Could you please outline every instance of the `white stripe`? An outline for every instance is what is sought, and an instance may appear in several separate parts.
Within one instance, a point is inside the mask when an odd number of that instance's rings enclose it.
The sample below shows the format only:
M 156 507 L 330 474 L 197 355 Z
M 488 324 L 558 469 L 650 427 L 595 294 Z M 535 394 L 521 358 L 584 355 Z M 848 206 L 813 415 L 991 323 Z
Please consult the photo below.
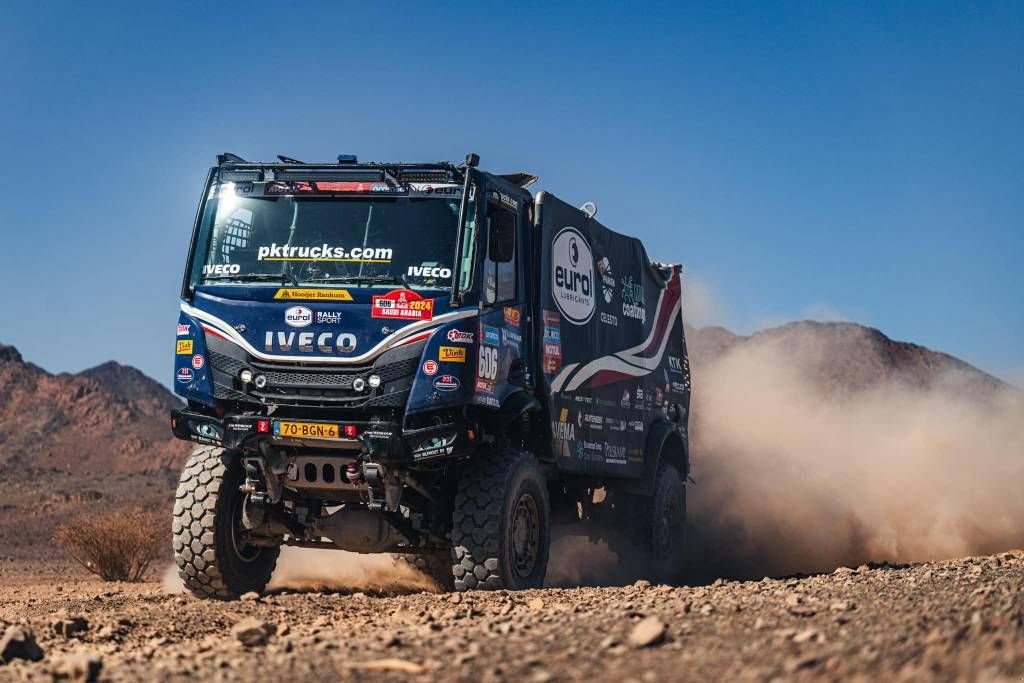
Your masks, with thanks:
M 575 368 L 579 366 L 579 363 L 573 363 L 566 366 L 564 366 L 560 372 L 551 383 L 551 391 L 555 393 L 559 392 L 563 383 Z
M 627 363 L 615 356 L 604 356 L 589 363 L 575 375 L 566 387 L 566 391 L 575 391 L 582 384 L 601 371 L 608 370 L 619 372 L 636 377 L 640 377 L 649 373 L 650 371 Z
M 336 364 L 348 364 L 357 363 L 372 359 L 397 343 L 412 335 L 454 320 L 477 316 L 478 309 L 457 310 L 435 317 L 428 321 L 420 321 L 406 326 L 389 335 L 367 352 L 358 356 L 344 358 L 311 356 L 279 356 L 263 353 L 257 350 L 226 322 L 202 310 L 181 301 L 180 308 L 184 313 L 215 326 L 217 331 L 258 359 L 272 361 Z
M 566 391 L 574 391 L 585 382 L 601 371 L 606 370 L 616 371 L 636 377 L 641 377 L 656 369 L 660 364 L 677 317 L 681 314 L 681 305 L 674 309 L 666 326 L 665 333 L 655 356 L 647 358 L 634 355 L 647 348 L 657 330 L 660 310 L 667 286 L 659 297 L 652 329 L 646 340 L 641 344 L 620 352 L 593 360 L 582 367 L 565 388 Z M 552 383 L 552 392 L 559 393 L 566 378 L 566 369 L 570 370 L 578 364 L 573 364 L 565 369 Z

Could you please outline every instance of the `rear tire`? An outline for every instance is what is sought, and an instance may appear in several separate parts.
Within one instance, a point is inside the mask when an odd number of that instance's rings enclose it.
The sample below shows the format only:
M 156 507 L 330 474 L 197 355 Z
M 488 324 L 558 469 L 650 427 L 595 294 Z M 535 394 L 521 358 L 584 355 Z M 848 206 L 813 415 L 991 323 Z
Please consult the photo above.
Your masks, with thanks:
M 174 555 L 179 574 L 186 588 L 199 598 L 231 599 L 249 591 L 262 592 L 275 567 L 280 547 L 247 545 L 241 519 L 245 496 L 239 489 L 245 479 L 239 458 L 217 447 L 201 447 L 194 451 L 182 472 L 176 494 L 172 527 Z
M 650 502 L 643 522 L 648 526 L 645 530 L 646 550 L 650 553 L 649 564 L 649 574 L 652 580 L 662 583 L 671 583 L 680 581 L 683 576 L 685 552 L 686 506 L 686 494 L 684 485 L 677 469 L 672 464 L 662 463 L 659 467 L 653 498 L 646 499 Z
M 508 589 L 517 590 L 541 587 L 545 578 L 550 546 L 550 508 L 546 480 L 535 458 L 530 454 L 514 449 L 493 450 L 487 449 L 477 453 L 460 476 L 453 515 L 452 550 L 454 585 L 455 591 Z

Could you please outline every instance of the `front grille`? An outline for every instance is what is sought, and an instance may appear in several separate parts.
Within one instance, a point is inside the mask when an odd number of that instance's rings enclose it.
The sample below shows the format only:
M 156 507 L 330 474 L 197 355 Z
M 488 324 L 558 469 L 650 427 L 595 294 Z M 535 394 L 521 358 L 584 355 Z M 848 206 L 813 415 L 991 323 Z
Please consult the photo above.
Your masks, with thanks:
M 418 356 L 412 356 L 390 363 L 377 365 L 369 364 L 354 366 L 307 365 L 260 362 L 246 362 L 212 350 L 209 354 L 211 365 L 215 372 L 215 396 L 226 399 L 258 401 L 282 405 L 312 406 L 359 407 L 369 406 L 396 407 L 405 404 L 418 363 Z M 252 384 L 243 388 L 237 378 L 240 371 L 246 367 L 266 377 L 268 383 L 261 389 Z M 356 378 L 366 379 L 372 374 L 380 375 L 382 382 L 380 388 L 356 393 L 351 386 Z

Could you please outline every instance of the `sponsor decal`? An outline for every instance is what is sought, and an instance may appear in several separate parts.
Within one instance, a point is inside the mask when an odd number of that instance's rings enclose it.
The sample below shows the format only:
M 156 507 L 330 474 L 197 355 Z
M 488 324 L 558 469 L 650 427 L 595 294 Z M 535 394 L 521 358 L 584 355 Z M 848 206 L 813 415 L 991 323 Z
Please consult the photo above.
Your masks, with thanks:
M 447 279 L 451 277 L 452 273 L 451 269 L 444 267 L 436 267 L 410 266 L 407 271 L 407 276 L 422 278 L 436 278 Z
M 192 366 L 195 370 L 199 370 L 203 368 L 205 364 L 205 360 L 204 356 L 200 354 L 195 354 L 192 358 L 191 362 Z
M 459 389 L 461 385 L 459 378 L 452 375 L 442 375 L 433 380 L 433 387 L 439 391 L 450 392 Z
M 190 339 L 186 340 L 177 340 L 176 347 L 176 354 L 181 355 L 191 355 L 193 352 L 193 340 Z
M 544 326 L 543 331 L 543 373 L 548 374 L 556 374 L 560 371 L 562 358 L 560 340 L 560 315 L 554 311 L 544 310 L 542 313 Z
M 594 262 L 590 247 L 582 233 L 571 227 L 564 227 L 555 237 L 552 244 L 552 296 L 558 308 L 571 324 L 578 325 L 586 324 L 592 316 L 595 308 L 594 285 Z
M 338 193 L 385 194 L 407 194 L 407 188 L 400 186 L 394 186 L 379 182 L 357 182 L 353 181 L 317 182 L 300 181 L 294 182 L 286 182 L 278 181 L 267 184 L 264 193 L 270 195 L 305 194 L 314 192 L 331 194 Z
M 462 186 L 455 184 L 438 184 L 410 183 L 409 187 L 412 194 L 434 197 L 451 198 L 458 198 L 462 196 Z
M 451 362 L 466 363 L 466 347 L 439 346 L 439 361 L 444 362 Z
M 477 394 L 473 400 L 477 403 L 491 407 L 500 407 L 500 403 L 496 397 L 489 395 L 483 395 Z
M 614 295 L 616 281 L 613 275 L 610 262 L 607 257 L 603 257 L 597 261 L 596 266 L 601 282 L 603 296 L 606 303 L 610 304 Z
M 481 393 L 493 393 L 494 383 L 488 380 L 478 378 L 475 382 L 475 391 Z
M 275 293 L 274 300 L 281 300 L 324 301 L 353 301 L 351 294 L 347 290 L 341 289 L 335 289 L 291 288 L 281 288 Z
M 641 321 L 642 323 L 646 323 L 646 315 L 644 293 L 642 284 L 638 282 L 634 283 L 633 276 L 623 278 L 622 291 L 622 314 L 626 317 Z
M 634 420 L 629 422 L 629 426 L 632 431 L 637 432 L 644 432 L 644 424 L 643 420 Z
M 603 416 L 591 414 L 583 414 L 583 422 L 595 430 L 602 430 L 604 425 L 604 420 Z
M 626 451 L 626 447 L 622 445 L 618 445 L 607 442 L 604 442 L 603 449 L 606 463 L 627 465 Z
M 512 307 L 504 307 L 503 311 L 505 323 L 512 326 L 517 327 L 520 325 L 521 319 L 521 312 L 519 309 Z
M 670 371 L 676 373 L 682 373 L 682 362 L 681 358 L 676 356 L 669 355 L 667 356 Z
M 423 460 L 428 458 L 451 454 L 455 448 L 453 446 L 441 446 L 420 450 L 414 451 L 413 456 L 414 460 Z
M 620 419 L 610 418 L 605 418 L 605 422 L 607 426 L 610 431 L 623 432 L 626 430 L 627 426 L 626 421 Z
M 431 320 L 433 317 L 434 299 L 424 298 L 413 290 L 394 290 L 384 295 L 372 295 L 371 316 L 375 318 L 381 318 L 411 320 Z
M 662 403 L 664 399 L 664 395 L 662 389 L 659 387 L 655 387 L 655 403 L 658 404 Z
M 688 389 L 688 385 L 682 382 L 673 381 L 671 384 L 671 390 L 676 393 L 685 393 Z
M 483 343 L 497 346 L 500 342 L 500 336 L 499 329 L 495 327 L 484 325 L 483 328 Z
M 575 441 L 575 429 L 573 424 L 568 421 L 568 408 L 562 408 L 558 420 L 552 420 L 552 431 L 554 439 L 562 441 Z
M 500 203 L 514 210 L 518 210 L 518 200 L 506 194 L 501 192 L 497 192 Z
M 315 314 L 315 320 L 317 324 L 341 324 L 342 316 L 341 312 L 331 311 L 317 311 Z
M 194 373 L 189 367 L 183 367 L 178 369 L 176 373 L 176 380 L 180 383 L 186 384 L 191 382 L 194 378 Z
M 190 334 L 190 324 L 180 324 L 180 322 L 177 326 L 177 336 L 186 336 Z
M 208 264 L 203 266 L 202 273 L 204 276 L 217 275 L 234 275 L 239 274 L 241 269 L 239 264 Z
M 453 329 L 448 331 L 446 337 L 448 341 L 453 343 L 468 344 L 472 343 L 474 338 L 474 332 L 469 332 Z
M 425 375 L 432 376 L 438 372 L 439 366 L 437 361 L 431 359 L 424 362 L 422 368 Z
M 275 242 L 268 246 L 260 246 L 257 250 L 257 261 L 293 261 L 316 262 L 352 262 L 389 263 L 392 259 L 393 249 L 376 247 L 354 247 L 350 249 L 332 246 L 325 243 L 320 246 L 295 246 L 284 244 L 278 246 Z
M 600 312 L 600 319 L 602 323 L 612 326 L 617 327 L 618 323 L 617 317 L 613 315 L 604 312 Z
M 284 319 L 286 324 L 292 327 L 306 327 L 313 323 L 313 313 L 311 309 L 303 306 L 294 306 L 289 308 L 285 312 Z
M 627 409 L 631 408 L 631 395 L 628 389 L 623 391 L 623 394 L 619 405 L 623 408 Z
M 338 352 L 347 353 L 354 351 L 357 345 L 357 339 L 354 334 L 348 333 L 322 332 L 268 331 L 265 334 L 265 349 L 269 354 L 278 351 L 285 353 L 291 352 L 296 345 L 298 351 L 304 353 L 311 353 L 318 351 L 325 354 L 329 354 Z
M 644 400 L 644 389 L 638 386 L 635 391 L 635 397 L 638 402 Z
M 522 344 L 522 336 L 518 331 L 507 328 L 502 328 L 501 332 L 502 344 L 508 346 L 518 346 Z
M 593 404 L 593 398 L 590 396 L 580 395 L 575 395 L 573 400 L 578 403 L 583 403 L 587 405 Z

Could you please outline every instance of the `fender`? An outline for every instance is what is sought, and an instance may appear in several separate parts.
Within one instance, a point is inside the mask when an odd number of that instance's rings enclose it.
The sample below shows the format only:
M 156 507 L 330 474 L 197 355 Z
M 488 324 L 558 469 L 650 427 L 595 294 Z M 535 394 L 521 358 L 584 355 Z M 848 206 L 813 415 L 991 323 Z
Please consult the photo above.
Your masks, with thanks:
M 614 484 L 616 489 L 628 493 L 648 496 L 653 495 L 656 482 L 656 474 L 664 456 L 678 468 L 681 478 L 685 481 L 690 471 L 688 439 L 676 423 L 665 420 L 659 420 L 650 425 L 645 451 L 645 460 L 644 473 L 640 479 L 632 480 L 620 480 Z M 665 453 L 667 445 L 671 449 L 674 445 L 678 447 L 678 452 Z
M 525 413 L 542 409 L 539 402 L 527 389 L 520 389 L 506 397 L 498 409 L 479 410 L 475 418 L 488 429 L 493 432 L 501 432 Z

